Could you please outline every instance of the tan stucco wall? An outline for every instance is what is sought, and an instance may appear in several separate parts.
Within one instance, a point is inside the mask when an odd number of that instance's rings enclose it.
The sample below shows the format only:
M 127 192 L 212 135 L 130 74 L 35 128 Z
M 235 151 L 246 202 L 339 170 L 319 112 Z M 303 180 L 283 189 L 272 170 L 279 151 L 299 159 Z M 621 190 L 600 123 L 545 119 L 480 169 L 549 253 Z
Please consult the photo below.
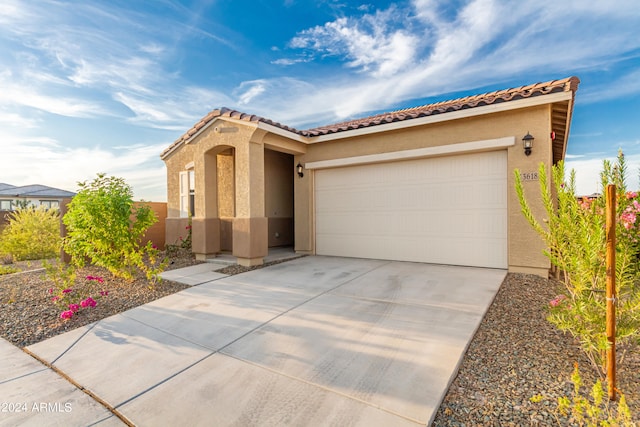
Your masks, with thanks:
M 177 228 L 172 224 L 184 222 L 178 219 L 180 203 L 179 196 L 179 173 L 192 163 L 195 173 L 195 214 L 193 220 L 193 251 L 201 257 L 211 256 L 221 250 L 221 228 L 228 237 L 229 218 L 249 218 L 253 217 L 264 218 L 263 184 L 264 162 L 262 145 L 255 137 L 255 127 L 220 121 L 216 121 L 189 142 L 166 156 L 168 199 L 167 243 L 173 237 L 172 230 Z M 238 250 L 244 254 L 261 253 L 265 251 L 242 246 L 246 244 L 262 244 L 255 239 L 242 239 L 237 247 L 233 246 L 233 251 Z M 228 238 L 223 246 L 232 246 Z M 221 223 L 220 216 L 226 217 Z M 217 129 L 225 129 L 222 133 Z M 236 226 L 232 221 L 231 227 Z
M 217 196 L 218 204 L 218 217 L 235 217 L 235 178 L 234 155 L 232 148 L 221 153 L 217 154 L 217 174 L 218 192 Z
M 196 175 L 196 217 L 223 217 L 221 222 L 207 226 L 212 229 L 218 228 L 226 241 L 232 240 L 233 252 L 249 260 L 263 256 L 268 245 L 273 245 L 274 227 L 286 226 L 282 219 L 294 217 L 295 251 L 313 253 L 315 249 L 314 236 L 314 170 L 305 169 L 303 178 L 293 175 L 293 199 L 273 189 L 290 182 L 294 164 L 334 159 L 511 137 L 515 138 L 515 146 L 507 148 L 508 206 L 508 263 L 511 271 L 535 271 L 542 275 L 549 267 L 549 261 L 543 254 L 544 244 L 523 218 L 514 188 L 513 170 L 518 168 L 523 172 L 536 172 L 540 161 L 549 166 L 552 160 L 550 133 L 551 129 L 551 105 L 541 105 L 395 130 L 316 143 L 303 144 L 249 125 L 219 121 L 221 126 L 234 126 L 234 132 L 215 133 L 213 126 L 166 157 L 168 196 L 167 240 L 169 236 L 170 218 L 179 215 L 179 172 L 190 162 L 194 163 Z M 545 216 L 539 198 L 539 181 L 529 181 L 524 183 L 535 215 L 540 219 Z M 524 155 L 521 139 L 528 131 L 536 138 L 531 156 Z M 203 253 L 221 249 L 201 238 Z M 233 165 L 233 186 L 229 185 L 229 173 L 221 174 L 220 168 L 230 169 Z M 218 155 L 233 147 L 234 161 Z M 232 203 L 220 192 L 231 192 L 232 186 L 235 196 Z M 293 158 L 275 152 L 270 149 L 294 154 Z M 235 215 L 226 216 L 233 208 Z
M 294 210 L 293 197 L 293 177 L 294 171 L 293 156 L 289 154 L 277 152 L 266 148 L 265 153 L 265 197 L 266 215 L 268 218 L 268 247 L 293 245 L 293 214 Z
M 167 240 L 176 238 L 184 221 L 176 219 L 180 215 L 179 178 L 180 172 L 192 166 L 195 172 L 195 214 L 193 220 L 193 250 L 203 258 L 224 250 L 230 250 L 239 257 L 247 258 L 246 264 L 259 263 L 258 259 L 265 255 L 268 246 L 293 245 L 293 155 L 267 149 L 262 139 L 269 134 L 253 125 L 246 125 L 219 120 L 209 126 L 193 139 L 165 157 L 167 169 L 168 204 Z M 270 137 L 268 147 L 292 153 L 301 151 L 302 144 L 276 136 Z
M 546 271 L 549 267 L 549 261 L 543 254 L 544 244 L 523 218 L 514 188 L 513 172 L 516 167 L 525 172 L 536 171 L 539 163 L 550 164 L 552 156 L 550 134 L 551 130 L 549 106 L 544 105 L 529 108 L 455 120 L 405 129 L 355 137 L 345 140 L 328 141 L 309 145 L 307 153 L 295 157 L 294 161 L 303 163 L 374 154 L 509 137 L 515 137 L 515 146 L 508 148 L 507 170 L 508 182 L 508 259 L 510 269 L 525 268 L 538 271 Z M 296 205 L 295 218 L 296 251 L 314 253 L 313 218 L 313 170 L 305 170 L 305 177 L 294 180 Z M 533 151 L 530 156 L 526 156 L 522 147 L 522 138 L 529 131 L 535 138 Z M 538 196 L 538 181 L 525 182 L 525 190 L 533 197 Z M 541 217 L 543 212 L 541 204 L 533 202 L 532 207 L 534 212 Z

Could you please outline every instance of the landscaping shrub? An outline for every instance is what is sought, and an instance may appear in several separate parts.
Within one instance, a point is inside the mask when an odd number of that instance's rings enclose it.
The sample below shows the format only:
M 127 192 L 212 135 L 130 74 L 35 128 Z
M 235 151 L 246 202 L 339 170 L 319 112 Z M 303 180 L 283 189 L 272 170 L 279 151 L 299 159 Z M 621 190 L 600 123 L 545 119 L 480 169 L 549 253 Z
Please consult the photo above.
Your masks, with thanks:
M 164 267 L 165 263 L 157 259 L 158 251 L 150 242 L 142 246 L 141 239 L 146 231 L 157 219 L 152 209 L 145 205 L 134 205 L 132 189 L 122 178 L 108 177 L 103 174 L 99 174 L 92 182 L 79 183 L 80 190 L 68 206 L 63 221 L 67 228 L 67 234 L 63 243 L 64 251 L 70 255 L 72 264 L 79 268 L 85 265 L 85 261 L 89 260 L 95 265 L 106 268 L 115 276 L 132 280 L 136 271 L 143 271 L 149 280 L 155 280 Z
M 561 330 L 569 332 L 580 342 L 583 349 L 596 368 L 604 369 L 604 353 L 608 347 L 606 332 L 606 275 L 605 256 L 606 250 L 605 205 L 604 197 L 578 200 L 575 193 L 575 171 L 571 172 L 569 182 L 565 181 L 564 164 L 560 162 L 552 168 L 552 180 L 549 186 L 546 168 L 541 164 L 539 170 L 540 190 L 547 218 L 541 221 L 535 218 L 526 200 L 519 172 L 515 171 L 516 189 L 524 216 L 545 241 L 548 247 L 544 254 L 563 272 L 565 289 L 549 303 L 550 313 L 547 319 Z M 626 168 L 624 156 L 621 152 L 615 164 L 605 160 L 601 177 L 603 190 L 609 184 L 615 184 L 617 189 L 616 268 L 616 321 L 616 342 L 620 352 L 619 364 L 623 359 L 624 352 L 640 342 L 640 241 L 639 237 L 640 217 L 640 203 L 637 193 L 627 191 L 625 182 Z
M 590 388 L 584 385 L 577 362 L 575 363 L 573 372 L 571 376 L 572 390 L 571 395 L 558 397 L 556 420 L 560 426 L 566 424 L 582 426 L 608 426 L 631 427 L 635 425 L 632 419 L 632 415 L 624 394 L 620 393 L 619 401 L 615 404 L 605 398 L 606 394 L 601 381 L 597 380 Z M 531 403 L 539 403 L 545 400 L 544 396 L 539 394 L 530 398 Z
M 0 235 L 0 253 L 3 259 L 12 259 L 16 261 L 42 259 L 58 256 L 61 242 L 59 214 L 56 209 L 47 209 L 40 207 L 36 208 L 21 208 L 9 214 L 9 221 Z

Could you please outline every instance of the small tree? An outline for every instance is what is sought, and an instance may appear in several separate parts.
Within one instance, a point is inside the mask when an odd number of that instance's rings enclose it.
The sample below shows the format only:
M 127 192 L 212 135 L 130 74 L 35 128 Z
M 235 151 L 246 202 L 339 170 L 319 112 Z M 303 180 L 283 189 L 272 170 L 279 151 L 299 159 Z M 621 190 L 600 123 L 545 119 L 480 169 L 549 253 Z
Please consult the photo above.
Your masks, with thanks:
M 84 266 L 85 260 L 89 260 L 94 264 L 108 269 L 114 276 L 132 279 L 136 270 L 143 271 L 149 279 L 155 279 L 165 265 L 157 263 L 157 251 L 149 241 L 146 245 L 141 245 L 141 239 L 148 228 L 157 221 L 154 211 L 145 205 L 135 207 L 131 188 L 122 178 L 108 177 L 103 174 L 99 174 L 92 182 L 79 183 L 80 190 L 69 205 L 63 221 L 67 228 L 67 234 L 62 245 L 66 253 L 70 255 L 72 264 L 78 267 Z
M 515 171 L 516 190 L 524 216 L 549 247 L 544 253 L 564 274 L 565 292 L 550 301 L 550 313 L 547 319 L 561 330 L 569 332 L 580 341 L 582 348 L 597 369 L 604 366 L 604 353 L 609 345 L 606 334 L 606 304 L 605 300 L 606 278 L 605 254 L 606 250 L 605 219 L 605 199 L 601 198 L 579 200 L 575 193 L 575 171 L 571 172 L 569 182 L 565 181 L 564 166 L 562 162 L 552 168 L 552 180 L 549 186 L 546 169 L 542 163 L 539 168 L 540 190 L 546 215 L 542 224 L 533 214 L 526 200 L 519 172 Z M 637 193 L 627 192 L 625 183 L 626 165 L 621 152 L 615 164 L 605 161 L 601 177 L 603 189 L 610 183 L 617 185 L 616 271 L 617 317 L 616 340 L 621 348 L 640 343 L 640 272 L 639 266 L 640 248 L 640 204 Z
M 18 210 L 27 208 L 32 207 L 32 205 L 28 199 L 25 198 L 20 200 L 15 200 L 12 202 L 14 209 Z
M 0 254 L 10 255 L 16 260 L 31 260 L 55 257 L 59 252 L 61 244 L 59 214 L 56 209 L 47 209 L 40 207 L 36 209 L 30 208 L 22 208 L 12 212 L 9 216 L 9 222 L 0 235 Z

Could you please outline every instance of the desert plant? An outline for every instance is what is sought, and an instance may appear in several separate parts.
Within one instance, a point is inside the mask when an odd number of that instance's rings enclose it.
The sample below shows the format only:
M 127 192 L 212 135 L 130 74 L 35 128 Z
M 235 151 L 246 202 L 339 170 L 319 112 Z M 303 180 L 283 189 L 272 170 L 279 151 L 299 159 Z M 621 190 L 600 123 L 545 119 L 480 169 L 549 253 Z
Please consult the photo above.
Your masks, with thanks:
M 18 268 L 11 266 L 0 265 L 0 275 L 3 275 L 15 273 L 21 270 L 18 269 Z
M 618 390 L 619 398 L 617 403 L 612 402 L 606 397 L 606 392 L 599 378 L 590 388 L 585 386 L 579 370 L 578 363 L 574 363 L 574 369 L 571 375 L 572 390 L 570 395 L 564 395 L 557 398 L 557 407 L 554 415 L 558 425 L 567 425 L 590 426 L 630 427 L 635 425 L 632 419 L 632 415 L 624 394 Z M 533 404 L 537 404 L 549 399 L 542 394 L 537 394 L 528 400 Z M 585 388 L 591 390 L 585 394 Z M 545 401 L 545 407 L 549 403 Z
M 101 298 L 107 296 L 108 292 L 104 287 L 104 278 L 95 276 L 86 276 L 84 281 L 79 282 L 73 287 L 68 287 L 65 285 L 49 289 L 49 293 L 53 302 L 61 308 L 60 318 L 70 320 L 79 310 L 92 308 L 98 304 L 94 298 Z M 73 275 L 75 279 L 75 271 Z
M 548 181 L 546 168 L 541 164 L 539 170 L 541 196 L 546 216 L 543 222 L 536 219 L 526 200 L 519 172 L 515 172 L 516 190 L 524 216 L 535 230 L 541 235 L 548 247 L 544 254 L 564 273 L 564 291 L 549 303 L 550 313 L 547 319 L 561 330 L 569 332 L 580 341 L 583 350 L 602 375 L 604 363 L 604 353 L 609 345 L 606 334 L 606 313 L 605 290 L 606 285 L 605 256 L 606 247 L 605 224 L 605 198 L 587 199 L 577 199 L 575 192 L 575 171 L 571 172 L 569 180 L 565 181 L 564 164 L 560 162 L 552 168 L 552 181 Z M 616 276 L 617 310 L 616 341 L 622 350 L 640 344 L 640 273 L 638 261 L 640 245 L 638 235 L 640 208 L 636 193 L 627 192 L 625 183 L 626 165 L 621 152 L 615 164 L 605 161 L 601 175 L 603 188 L 610 183 L 616 184 L 618 193 L 617 214 Z M 621 362 L 624 355 L 621 351 Z
M 29 200 L 25 199 L 20 199 L 22 200 L 14 200 L 13 203 L 13 207 L 16 209 L 26 209 L 32 206 Z
M 141 239 L 148 228 L 157 221 L 155 214 L 146 204 L 135 206 L 131 187 L 121 178 L 109 177 L 104 174 L 100 174 L 91 182 L 79 183 L 80 190 L 68 206 L 63 221 L 67 228 L 67 233 L 63 243 L 64 251 L 70 255 L 72 264 L 79 268 L 85 265 L 85 260 L 89 260 L 95 265 L 106 268 L 115 276 L 131 280 L 137 270 L 144 272 L 150 280 L 155 280 L 164 267 L 163 261 L 157 259 L 158 251 L 150 242 L 142 246 Z
M 0 254 L 4 254 L 3 259 L 9 255 L 16 261 L 48 258 L 55 257 L 59 252 L 61 243 L 59 214 L 57 210 L 40 207 L 36 209 L 30 208 L 19 209 L 9 214 L 9 221 L 0 236 Z

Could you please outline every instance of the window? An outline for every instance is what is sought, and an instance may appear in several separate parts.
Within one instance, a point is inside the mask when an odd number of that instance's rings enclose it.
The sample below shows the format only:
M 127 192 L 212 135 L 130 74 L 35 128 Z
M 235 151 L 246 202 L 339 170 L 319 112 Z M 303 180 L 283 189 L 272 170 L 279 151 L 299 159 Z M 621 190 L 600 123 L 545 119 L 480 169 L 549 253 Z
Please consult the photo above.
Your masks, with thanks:
M 188 171 L 181 171 L 179 175 L 179 182 L 180 204 L 180 217 L 188 217 Z
M 194 216 L 195 212 L 195 174 L 193 170 L 181 171 L 179 176 L 180 196 L 180 217 Z
M 58 209 L 59 207 L 59 201 L 57 200 L 40 200 L 40 206 L 43 206 L 47 208 L 48 209 L 53 209 L 51 208 Z
M 10 200 L 0 200 L 0 210 L 4 210 L 8 211 L 12 210 L 12 201 Z
M 191 217 L 195 216 L 195 174 L 193 170 L 189 170 L 189 209 Z

